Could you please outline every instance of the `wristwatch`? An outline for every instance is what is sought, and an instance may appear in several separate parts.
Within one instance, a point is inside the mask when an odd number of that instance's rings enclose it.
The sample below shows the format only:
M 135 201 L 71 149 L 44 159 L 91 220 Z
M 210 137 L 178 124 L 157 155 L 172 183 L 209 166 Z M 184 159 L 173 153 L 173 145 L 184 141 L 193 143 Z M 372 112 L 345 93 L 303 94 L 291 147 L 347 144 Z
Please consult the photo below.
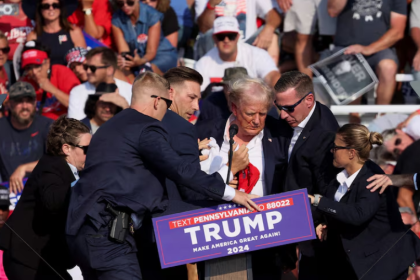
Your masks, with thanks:
M 322 196 L 318 194 L 315 194 L 314 197 L 314 201 L 313 205 L 316 206 L 318 206 L 320 199 Z
M 92 8 L 87 8 L 89 9 L 83 9 L 83 11 L 85 14 L 86 15 L 91 15 L 92 13 Z

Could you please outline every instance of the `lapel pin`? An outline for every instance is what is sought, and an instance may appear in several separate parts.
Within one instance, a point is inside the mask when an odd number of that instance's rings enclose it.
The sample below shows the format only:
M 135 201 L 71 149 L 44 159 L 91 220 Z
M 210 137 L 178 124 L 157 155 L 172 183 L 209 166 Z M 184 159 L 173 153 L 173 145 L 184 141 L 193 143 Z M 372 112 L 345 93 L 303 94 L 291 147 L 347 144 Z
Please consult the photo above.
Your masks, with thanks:
M 304 139 L 306 139 L 305 135 L 303 138 Z
M 272 139 L 270 138 L 267 139 L 269 140 L 267 141 L 272 142 Z

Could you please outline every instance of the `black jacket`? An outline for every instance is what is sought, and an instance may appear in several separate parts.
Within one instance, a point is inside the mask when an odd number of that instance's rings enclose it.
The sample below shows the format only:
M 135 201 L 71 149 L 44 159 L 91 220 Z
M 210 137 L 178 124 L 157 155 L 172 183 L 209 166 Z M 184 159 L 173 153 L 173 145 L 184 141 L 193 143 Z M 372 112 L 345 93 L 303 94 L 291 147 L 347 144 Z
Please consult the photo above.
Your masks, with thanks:
M 15 231 L 50 264 L 59 272 L 65 270 L 74 266 L 70 260 L 64 233 L 69 199 L 71 188 L 71 183 L 76 180 L 64 157 L 44 155 L 40 160 L 26 183 L 21 197 L 13 213 L 7 222 L 11 228 Z M 13 233 L 5 225 L 0 231 L 0 249 L 8 250 L 12 258 L 21 263 L 34 269 L 38 268 L 42 261 L 36 254 Z
M 325 196 L 320 201 L 317 209 L 325 214 L 328 224 L 328 240 L 337 240 L 336 244 L 329 244 L 334 248 L 342 247 L 359 279 L 364 275 L 364 279 L 373 279 L 390 280 L 394 279 L 410 266 L 418 257 L 420 252 L 420 241 L 416 235 L 404 226 L 399 212 L 397 203 L 390 187 L 381 196 L 378 192 L 372 192 L 365 187 L 369 184 L 366 180 L 375 174 L 383 174 L 382 169 L 371 161 L 367 161 L 351 185 L 349 190 L 338 203 L 333 199 L 340 183 L 335 179 L 329 184 Z

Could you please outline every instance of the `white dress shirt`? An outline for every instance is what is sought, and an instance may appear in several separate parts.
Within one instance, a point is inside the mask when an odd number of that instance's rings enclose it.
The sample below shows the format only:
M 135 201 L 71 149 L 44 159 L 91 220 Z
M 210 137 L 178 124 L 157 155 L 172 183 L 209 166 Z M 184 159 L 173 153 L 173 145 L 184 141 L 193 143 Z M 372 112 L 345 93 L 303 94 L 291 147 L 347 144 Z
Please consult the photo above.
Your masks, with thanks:
M 290 157 L 294 147 L 301 133 L 310 119 L 314 111 L 316 106 L 316 102 L 315 102 L 313 107 L 308 115 L 297 127 L 293 128 L 294 132 L 293 131 L 293 136 L 290 143 L 288 151 L 288 161 L 290 161 Z
M 346 170 L 344 170 L 337 174 L 336 178 L 337 180 L 340 184 L 336 192 L 334 197 L 335 201 L 339 202 L 343 196 L 347 193 L 350 188 L 352 183 L 359 173 L 361 169 L 360 169 L 350 176 L 348 176 L 348 174 Z
M 69 166 L 75 178 L 75 181 L 79 180 L 80 178 L 78 174 L 78 171 L 76 167 L 69 163 L 67 163 Z
M 88 98 L 88 95 L 95 93 L 96 89 L 94 85 L 88 82 L 79 85 L 73 88 L 70 93 L 69 100 L 69 104 L 67 116 L 74 119 L 81 120 L 85 118 L 86 116 L 84 112 L 85 104 Z M 119 94 L 125 98 L 130 105 L 131 103 L 132 89 L 132 85 L 124 81 L 114 78 L 117 87 L 119 91 Z
M 255 194 L 259 196 L 263 196 L 265 187 L 264 174 L 264 155 L 263 151 L 262 140 L 264 136 L 264 131 L 262 130 L 259 134 L 254 137 L 247 145 L 250 163 L 256 167 L 260 171 L 260 176 L 256 184 L 250 194 Z M 229 144 L 229 128 L 231 123 L 236 119 L 234 115 L 231 115 L 228 120 L 225 127 L 224 140 L 219 154 L 222 158 L 222 162 L 223 166 L 218 172 L 226 181 L 228 166 L 225 165 L 228 163 L 228 155 L 230 147 Z M 234 178 L 233 177 L 232 173 L 230 178 Z M 242 176 L 241 172 L 239 176 Z

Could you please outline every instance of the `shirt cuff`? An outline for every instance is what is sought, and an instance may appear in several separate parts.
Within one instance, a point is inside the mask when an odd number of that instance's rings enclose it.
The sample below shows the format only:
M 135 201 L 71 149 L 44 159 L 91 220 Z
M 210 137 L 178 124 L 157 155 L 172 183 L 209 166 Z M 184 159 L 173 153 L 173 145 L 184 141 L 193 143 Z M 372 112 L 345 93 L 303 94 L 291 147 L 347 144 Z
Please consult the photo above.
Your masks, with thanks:
M 226 182 L 227 174 L 228 170 L 228 166 L 224 165 L 222 168 L 217 171 L 225 182 Z M 234 177 L 232 172 L 230 172 L 229 181 L 233 180 Z
M 230 187 L 231 186 L 226 185 L 223 198 L 222 199 L 226 201 L 230 201 L 234 198 L 236 193 L 234 188 Z
M 418 176 L 417 172 L 415 175 L 414 173 L 413 179 L 414 183 L 414 187 L 416 191 L 418 190 L 417 181 L 417 174 Z

